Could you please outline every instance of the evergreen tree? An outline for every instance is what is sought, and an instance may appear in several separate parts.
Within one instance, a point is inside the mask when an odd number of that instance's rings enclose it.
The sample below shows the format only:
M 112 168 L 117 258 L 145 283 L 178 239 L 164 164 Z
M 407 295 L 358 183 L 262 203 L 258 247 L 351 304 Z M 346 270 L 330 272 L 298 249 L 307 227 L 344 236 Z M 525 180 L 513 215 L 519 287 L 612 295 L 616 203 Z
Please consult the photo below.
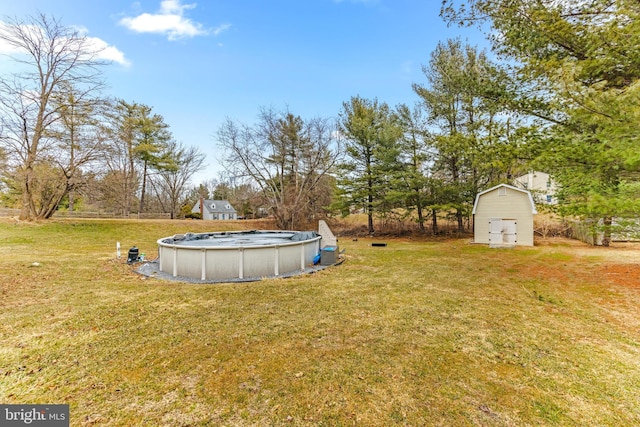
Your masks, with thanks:
M 431 208 L 452 211 L 457 221 L 458 231 L 464 231 L 464 218 L 468 217 L 476 195 L 479 191 L 506 178 L 509 169 L 513 166 L 515 154 L 514 143 L 508 139 L 508 120 L 500 115 L 503 113 L 501 100 L 506 90 L 505 84 L 506 76 L 493 64 L 489 61 L 485 54 L 470 46 L 463 46 L 460 40 L 449 40 L 445 43 L 440 42 L 432 54 L 429 64 L 422 69 L 428 81 L 426 85 L 414 84 L 414 89 L 421 99 L 428 113 L 428 120 L 432 128 L 435 155 L 431 179 L 441 180 L 442 185 L 438 186 L 438 197 L 433 199 L 434 204 Z
M 394 207 L 389 198 L 389 182 L 393 180 L 394 172 L 397 171 L 399 153 L 397 143 L 401 135 L 401 129 L 386 103 L 379 104 L 377 100 L 369 100 L 353 96 L 350 101 L 343 104 L 343 110 L 340 117 L 340 135 L 346 139 L 345 149 L 347 159 L 339 166 L 338 193 L 338 206 L 343 212 L 355 207 L 364 209 L 368 218 L 368 233 L 375 233 L 373 219 L 375 214 L 383 215 Z
M 429 146 L 426 120 L 423 116 L 423 109 L 418 105 L 412 109 L 403 104 L 396 108 L 397 119 L 402 132 L 399 144 L 400 155 L 398 159 L 400 163 L 393 187 L 397 192 L 399 198 L 403 200 L 408 213 L 416 212 L 416 220 L 421 231 L 425 230 L 424 224 L 426 219 L 425 210 L 429 200 L 429 179 L 427 174 L 430 170 L 432 164 L 433 156 Z
M 147 180 L 149 173 L 149 169 L 160 170 L 177 170 L 177 165 L 170 149 L 171 134 L 168 129 L 168 125 L 164 123 L 163 117 L 157 114 L 151 114 L 151 107 L 144 105 L 136 104 L 136 120 L 135 124 L 136 134 L 135 145 L 133 152 L 136 157 L 141 164 L 142 170 L 142 180 L 138 213 L 142 213 L 144 211 Z
M 133 203 L 136 193 L 140 190 L 138 212 L 143 213 L 144 207 L 147 180 L 150 170 L 175 170 L 176 166 L 175 159 L 171 157 L 171 134 L 161 115 L 152 114 L 152 108 L 143 104 L 131 103 L 119 99 L 115 104 L 109 121 L 106 125 L 111 136 L 111 144 L 109 155 L 105 160 L 112 176 L 118 178 L 117 192 L 121 194 L 121 203 L 123 215 L 128 216 L 132 211 Z

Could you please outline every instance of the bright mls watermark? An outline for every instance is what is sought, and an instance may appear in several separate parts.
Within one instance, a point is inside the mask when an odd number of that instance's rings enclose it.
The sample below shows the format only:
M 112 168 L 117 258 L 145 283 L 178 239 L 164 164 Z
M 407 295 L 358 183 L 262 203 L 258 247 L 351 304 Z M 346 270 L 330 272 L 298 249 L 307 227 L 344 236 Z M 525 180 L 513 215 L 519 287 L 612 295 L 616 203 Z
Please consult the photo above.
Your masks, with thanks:
M 21 426 L 60 427 L 69 427 L 69 404 L 54 404 L 50 405 L 38 404 L 30 404 L 4 405 L 0 404 L 0 427 Z

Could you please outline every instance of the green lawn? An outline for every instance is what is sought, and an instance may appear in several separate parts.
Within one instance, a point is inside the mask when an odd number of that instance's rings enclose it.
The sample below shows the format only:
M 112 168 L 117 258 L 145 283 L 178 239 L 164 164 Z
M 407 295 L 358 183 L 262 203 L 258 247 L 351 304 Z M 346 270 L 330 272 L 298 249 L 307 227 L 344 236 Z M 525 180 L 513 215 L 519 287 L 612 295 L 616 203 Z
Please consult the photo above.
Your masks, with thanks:
M 69 403 L 72 425 L 213 425 L 406 426 L 640 425 L 640 246 L 593 248 L 565 240 L 546 242 L 535 247 L 504 250 L 469 244 L 468 239 L 437 241 L 386 239 L 387 247 L 371 247 L 372 240 L 342 238 L 339 243 L 347 252 L 344 264 L 310 275 L 248 283 L 200 285 L 166 282 L 136 275 L 125 262 L 127 249 L 135 244 L 152 259 L 157 254 L 156 239 L 177 233 L 255 228 L 255 223 L 221 223 L 194 221 L 57 220 L 30 225 L 0 218 L 0 403 Z M 115 241 L 121 241 L 123 259 L 115 260 Z

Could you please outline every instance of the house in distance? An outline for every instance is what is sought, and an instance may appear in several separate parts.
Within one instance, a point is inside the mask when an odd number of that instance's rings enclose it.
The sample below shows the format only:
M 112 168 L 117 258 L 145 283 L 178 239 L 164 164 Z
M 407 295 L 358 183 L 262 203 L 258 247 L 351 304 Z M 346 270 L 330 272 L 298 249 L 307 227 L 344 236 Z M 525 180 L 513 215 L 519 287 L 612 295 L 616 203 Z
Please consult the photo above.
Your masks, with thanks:
M 474 243 L 481 243 L 488 244 L 493 247 L 534 246 L 534 231 L 533 218 L 537 212 L 533 198 L 529 191 L 505 184 L 501 184 L 477 194 L 473 209 L 474 227 Z
M 227 200 L 207 200 L 201 198 L 194 206 L 192 209 L 192 213 L 200 213 L 203 220 L 234 220 L 238 219 L 237 212 Z
M 557 185 L 548 173 L 537 171 L 530 171 L 530 172 L 514 179 L 513 186 L 529 191 L 532 195 L 536 203 L 554 205 L 558 203 L 556 195 L 557 189 Z

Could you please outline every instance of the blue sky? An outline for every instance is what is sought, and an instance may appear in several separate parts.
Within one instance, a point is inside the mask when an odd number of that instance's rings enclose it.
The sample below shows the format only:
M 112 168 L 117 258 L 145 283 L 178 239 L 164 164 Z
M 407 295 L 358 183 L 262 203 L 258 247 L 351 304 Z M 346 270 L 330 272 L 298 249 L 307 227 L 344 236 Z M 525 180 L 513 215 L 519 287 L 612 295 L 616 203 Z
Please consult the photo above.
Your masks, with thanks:
M 412 83 L 426 81 L 420 67 L 428 63 L 430 54 L 440 40 L 459 37 L 473 45 L 487 45 L 479 33 L 448 26 L 439 18 L 440 0 L 147 0 L 140 1 L 101 0 L 17 0 L 0 6 L 0 17 L 24 17 L 40 12 L 59 18 L 64 25 L 81 27 L 87 36 L 109 47 L 105 51 L 114 62 L 105 69 L 106 95 L 149 105 L 169 124 L 176 140 L 199 147 L 207 156 L 208 168 L 196 176 L 194 184 L 217 176 L 220 167 L 217 160 L 220 154 L 214 135 L 226 117 L 249 124 L 253 124 L 262 106 L 291 112 L 304 118 L 338 116 L 344 102 L 355 96 L 375 98 L 392 106 L 402 103 L 413 105 L 418 100 L 411 87 Z

